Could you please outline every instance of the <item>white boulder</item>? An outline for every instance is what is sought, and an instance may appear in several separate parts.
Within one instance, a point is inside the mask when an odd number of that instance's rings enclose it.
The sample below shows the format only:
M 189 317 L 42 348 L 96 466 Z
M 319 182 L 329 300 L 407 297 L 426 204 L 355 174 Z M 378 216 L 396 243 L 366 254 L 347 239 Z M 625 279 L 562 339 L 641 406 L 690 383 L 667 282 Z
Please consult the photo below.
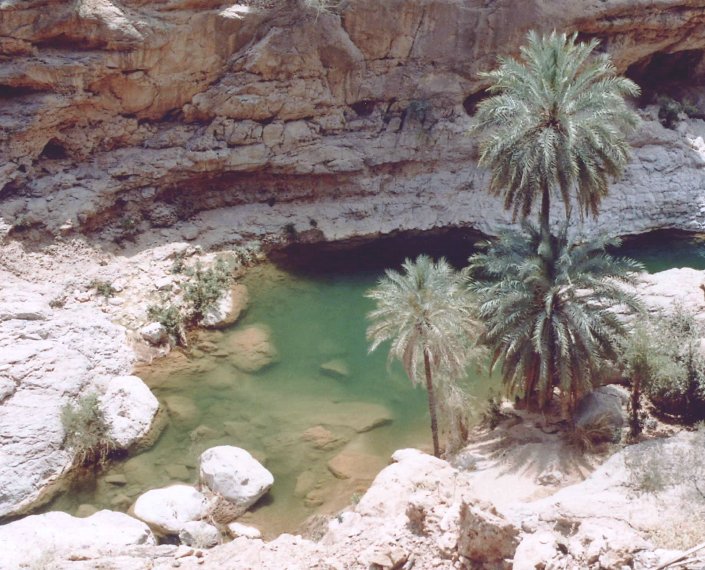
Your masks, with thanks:
M 31 516 L 0 526 L 0 568 L 47 568 L 43 563 L 46 559 L 59 554 L 66 555 L 72 551 L 92 547 L 115 547 L 129 545 L 155 545 L 157 541 L 147 525 L 126 514 L 103 510 L 85 518 L 74 517 L 62 512 L 49 512 L 44 514 Z
M 201 320 L 201 325 L 208 328 L 223 328 L 235 323 L 246 309 L 249 304 L 249 295 L 247 287 L 241 284 L 235 284 L 230 290 L 226 291 L 210 309 L 205 314 Z
M 201 481 L 212 491 L 234 505 L 239 513 L 244 512 L 270 489 L 274 481 L 273 475 L 255 459 L 246 450 L 231 446 L 218 446 L 207 450 L 200 456 L 200 473 Z
M 106 391 L 101 400 L 105 417 L 111 427 L 111 434 L 116 443 L 123 448 L 128 448 L 137 444 L 149 434 L 156 416 L 159 410 L 159 403 L 146 384 L 138 376 L 120 376 L 112 378 L 108 383 Z
M 232 538 L 236 538 L 243 537 L 251 539 L 261 539 L 261 534 L 260 530 L 255 527 L 246 525 L 236 522 L 232 522 L 226 525 L 228 533 Z
M 163 325 L 157 322 L 151 322 L 139 329 L 140 334 L 143 339 L 149 343 L 156 346 L 165 343 L 168 339 L 167 331 Z
M 163 534 L 177 534 L 183 529 L 185 524 L 192 521 L 197 521 L 207 516 L 210 507 L 208 499 L 196 489 L 187 485 L 174 485 L 167 487 L 148 491 L 140 496 L 132 507 L 132 511 L 135 516 L 146 523 L 157 532 Z

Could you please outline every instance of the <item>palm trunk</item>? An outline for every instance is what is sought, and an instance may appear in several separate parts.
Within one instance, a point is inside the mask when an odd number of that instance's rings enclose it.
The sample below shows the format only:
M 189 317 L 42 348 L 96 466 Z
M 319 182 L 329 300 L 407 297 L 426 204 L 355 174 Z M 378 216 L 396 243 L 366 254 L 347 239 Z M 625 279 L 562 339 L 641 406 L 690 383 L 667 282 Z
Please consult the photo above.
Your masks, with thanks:
M 440 451 L 438 437 L 438 429 L 436 411 L 435 393 L 434 391 L 430 361 L 427 350 L 424 347 L 424 365 L 428 397 L 429 409 L 431 421 L 431 427 L 433 443 L 434 457 L 440 457 Z
M 541 242 L 539 250 L 539 253 L 544 260 L 552 260 L 552 249 L 550 227 L 550 188 L 548 184 L 545 184 L 543 188 L 542 195 L 540 217 L 540 226 Z
M 553 249 L 552 236 L 550 230 L 550 187 L 547 182 L 543 187 L 542 192 L 540 219 L 540 230 L 541 240 L 538 253 L 543 261 L 545 274 L 551 282 L 555 271 Z M 552 399 L 553 393 L 553 387 L 555 379 L 554 368 L 556 360 L 554 340 L 552 328 L 549 327 L 548 336 L 549 334 L 548 344 L 549 348 L 547 378 L 547 383 L 544 394 L 540 394 L 540 407 L 545 408 Z
M 632 381 L 633 382 L 631 395 L 630 432 L 631 438 L 637 438 L 641 431 L 641 425 L 639 419 L 640 401 L 642 381 L 642 374 L 637 370 L 633 376 Z

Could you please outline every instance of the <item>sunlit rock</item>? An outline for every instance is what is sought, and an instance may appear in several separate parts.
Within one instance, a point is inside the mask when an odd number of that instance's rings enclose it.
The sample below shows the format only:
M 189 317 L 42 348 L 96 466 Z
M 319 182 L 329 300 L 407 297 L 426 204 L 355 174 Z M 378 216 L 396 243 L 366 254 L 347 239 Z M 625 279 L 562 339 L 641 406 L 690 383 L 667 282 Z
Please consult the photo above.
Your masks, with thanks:
M 221 537 L 220 533 L 216 527 L 203 521 L 192 521 L 184 524 L 179 533 L 179 538 L 182 543 L 188 546 L 199 548 L 210 548 L 216 545 L 221 541 Z
M 51 568 L 52 556 L 64 555 L 87 548 L 110 547 L 117 547 L 129 545 L 156 545 L 156 539 L 146 524 L 126 514 L 104 510 L 83 518 L 74 517 L 62 512 L 49 512 L 44 514 L 29 516 L 0 527 L 0 569 L 27 568 Z
M 234 506 L 236 512 L 244 512 L 269 490 L 275 481 L 272 474 L 265 468 L 244 449 L 231 446 L 219 446 L 206 450 L 200 457 L 200 479 L 210 490 L 219 495 Z
M 157 399 L 143 381 L 138 376 L 119 376 L 109 380 L 105 393 L 101 398 L 101 402 L 105 417 L 110 426 L 112 437 L 119 446 L 126 449 L 136 445 L 144 438 L 149 435 L 159 410 L 159 403 Z
M 201 320 L 201 325 L 210 328 L 224 328 L 236 322 L 247 308 L 249 304 L 249 293 L 246 286 L 238 283 L 229 290 L 224 293 L 213 306 L 209 309 Z
M 146 523 L 157 532 L 161 534 L 178 534 L 187 522 L 200 520 L 209 513 L 209 502 L 206 496 L 192 487 L 185 485 L 172 485 L 172 486 L 148 491 L 140 496 L 133 505 L 132 510 L 135 516 Z

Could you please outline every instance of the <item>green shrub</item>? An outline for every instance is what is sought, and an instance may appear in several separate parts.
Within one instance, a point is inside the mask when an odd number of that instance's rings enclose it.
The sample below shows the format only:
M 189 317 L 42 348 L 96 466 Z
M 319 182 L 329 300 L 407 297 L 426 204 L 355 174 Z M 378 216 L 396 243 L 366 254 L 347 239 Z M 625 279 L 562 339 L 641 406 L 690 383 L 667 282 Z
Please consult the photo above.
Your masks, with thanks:
M 184 285 L 184 299 L 189 320 L 197 322 L 214 306 L 217 301 L 232 284 L 232 270 L 229 264 L 222 259 L 218 259 L 212 267 L 204 269 L 199 261 L 194 268 L 185 269 L 188 279 Z
M 107 299 L 113 297 L 117 292 L 117 291 L 110 282 L 99 280 L 93 280 L 90 284 L 91 288 L 95 289 L 98 294 L 101 295 Z
M 147 313 L 149 318 L 161 324 L 164 328 L 169 336 L 175 344 L 182 346 L 187 346 L 187 341 L 184 329 L 184 319 L 182 314 L 178 307 L 172 303 L 164 303 L 157 305 L 149 305 Z
M 670 361 L 668 372 L 656 375 L 647 385 L 645 391 L 651 401 L 659 411 L 677 417 L 687 423 L 693 423 L 705 418 L 705 361 L 700 346 L 701 340 L 705 335 L 705 327 L 696 320 L 694 313 L 677 305 L 672 312 L 658 319 L 656 326 L 657 331 L 654 337 L 654 348 L 665 353 Z
M 110 428 L 101 409 L 99 398 L 96 393 L 89 393 L 79 399 L 75 406 L 68 403 L 62 407 L 61 416 L 61 422 L 65 433 L 64 447 L 73 452 L 75 465 L 83 467 L 92 466 L 99 466 L 105 463 L 116 446 L 110 434 Z
M 693 105 L 687 101 L 678 101 L 669 96 L 662 95 L 657 97 L 657 103 L 659 106 L 658 116 L 659 120 L 663 126 L 670 129 L 674 129 L 680 121 L 679 114 L 684 113 L 689 116 L 693 116 L 698 113 L 698 109 Z

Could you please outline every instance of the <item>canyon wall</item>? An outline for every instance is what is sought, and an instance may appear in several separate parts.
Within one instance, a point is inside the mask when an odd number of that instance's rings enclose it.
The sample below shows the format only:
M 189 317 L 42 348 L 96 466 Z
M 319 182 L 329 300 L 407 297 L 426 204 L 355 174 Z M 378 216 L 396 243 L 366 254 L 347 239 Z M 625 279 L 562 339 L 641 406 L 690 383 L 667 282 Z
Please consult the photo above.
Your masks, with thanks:
M 478 71 L 492 69 L 498 55 L 515 54 L 529 29 L 578 31 L 583 38 L 598 37 L 618 68 L 643 86 L 647 95 L 654 91 L 691 96 L 698 105 L 705 44 L 705 1 L 671 0 L 550 1 L 546 0 L 349 0 L 330 13 L 317 13 L 296 0 L 247 0 L 242 4 L 212 0 L 1 0 L 0 15 L 0 232 L 23 236 L 86 233 L 97 239 L 143 243 L 187 239 L 212 247 L 280 235 L 305 235 L 312 240 L 329 240 L 447 226 L 468 226 L 491 234 L 511 221 L 496 199 L 485 195 L 486 177 L 476 166 L 476 146 L 467 133 L 474 107 L 484 94 Z M 647 109 L 642 126 L 632 139 L 635 154 L 624 178 L 614 185 L 598 224 L 590 219 L 579 225 L 586 232 L 636 233 L 659 228 L 705 230 L 704 121 L 688 121 L 675 132 L 662 127 Z

